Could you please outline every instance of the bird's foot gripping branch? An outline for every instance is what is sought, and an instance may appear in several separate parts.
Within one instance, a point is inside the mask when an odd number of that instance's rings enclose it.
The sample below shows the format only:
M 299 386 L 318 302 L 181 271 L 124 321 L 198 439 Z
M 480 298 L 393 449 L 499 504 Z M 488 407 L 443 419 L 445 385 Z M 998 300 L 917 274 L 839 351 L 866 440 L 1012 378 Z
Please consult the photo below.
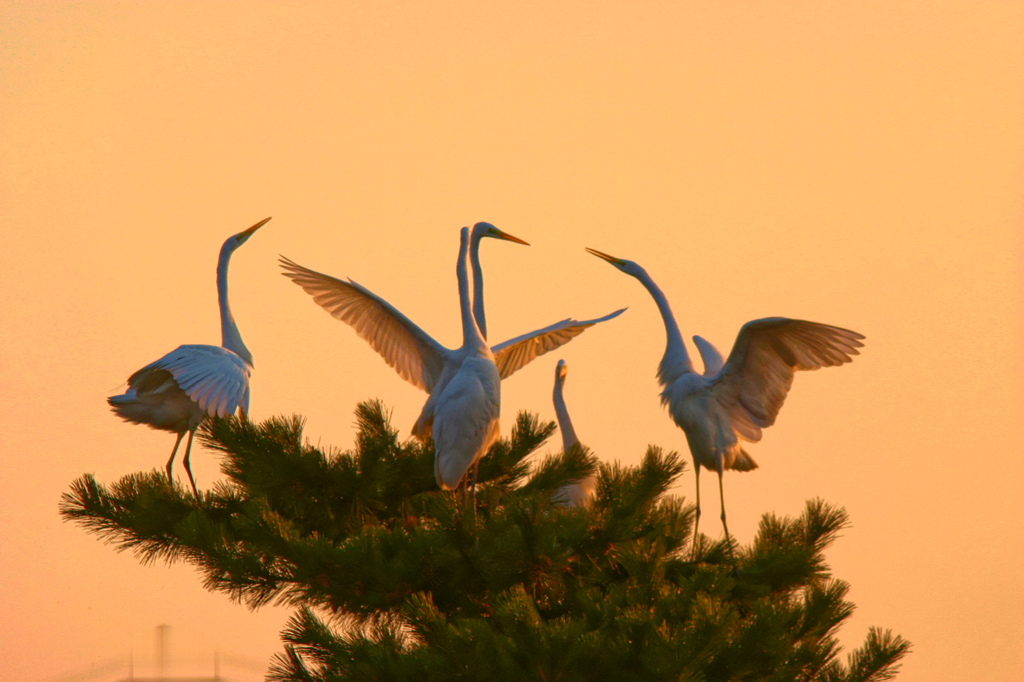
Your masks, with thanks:
M 436 489 L 431 443 L 400 442 L 381 403 L 371 402 L 358 406 L 356 448 L 344 453 L 324 451 L 304 443 L 301 418 L 275 418 L 259 424 L 232 417 L 210 420 L 199 433 L 205 444 L 222 453 L 225 480 L 197 499 L 158 471 L 129 475 L 107 487 L 83 475 L 61 499 L 61 515 L 144 560 L 188 561 L 199 568 L 209 589 L 223 592 L 253 608 L 275 600 L 299 608 L 283 635 L 287 647 L 272 664 L 269 680 L 387 679 L 392 680 L 578 680 L 617 679 L 884 680 L 910 648 L 903 638 L 876 629 L 844 663 L 839 658 L 836 630 L 852 614 L 846 584 L 830 576 L 823 553 L 847 522 L 845 510 L 814 500 L 797 519 L 766 515 L 752 544 L 734 547 L 702 537 L 692 552 L 693 507 L 668 491 L 685 471 L 680 456 L 651 447 L 637 467 L 601 464 L 583 448 L 527 461 L 553 432 L 553 425 L 521 413 L 510 438 L 499 441 L 481 461 L 476 515 L 463 494 Z M 588 507 L 567 507 L 553 500 L 562 486 L 597 472 L 597 485 Z

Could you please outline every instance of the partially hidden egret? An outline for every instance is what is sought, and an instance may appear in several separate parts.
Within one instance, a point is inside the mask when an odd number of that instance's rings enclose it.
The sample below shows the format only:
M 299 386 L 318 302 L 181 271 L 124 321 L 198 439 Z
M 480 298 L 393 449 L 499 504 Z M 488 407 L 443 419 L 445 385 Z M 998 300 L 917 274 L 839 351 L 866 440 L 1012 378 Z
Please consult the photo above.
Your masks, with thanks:
M 621 271 L 638 279 L 653 297 L 663 318 L 668 343 L 656 375 L 662 387 L 661 399 L 676 424 L 684 431 L 694 462 L 695 477 L 697 481 L 695 537 L 700 516 L 699 472 L 701 466 L 718 473 L 723 527 L 728 540 L 722 477 L 724 470 L 750 471 L 758 466 L 751 456 L 742 449 L 740 441 L 759 442 L 764 429 L 773 424 L 791 386 L 795 371 L 820 369 L 851 362 L 865 336 L 856 332 L 824 324 L 780 317 L 765 318 L 748 322 L 742 327 L 726 362 L 710 343 L 699 337 L 693 337 L 706 368 L 703 376 L 696 373 L 667 299 L 648 273 L 637 263 L 587 248 L 588 252 L 608 262 Z
M 563 392 L 565 382 L 567 375 L 567 365 L 564 359 L 560 359 L 556 365 L 553 395 L 553 401 L 557 420 L 563 443 L 563 451 L 568 452 L 575 446 L 580 444 L 573 427 L 565 402 Z M 597 482 L 596 475 L 592 474 L 584 478 L 573 482 L 560 489 L 555 495 L 555 499 L 558 503 L 578 507 L 585 506 L 596 488 Z
M 108 402 L 116 414 L 125 420 L 178 434 L 166 467 L 169 480 L 173 483 L 172 465 L 184 433 L 189 432 L 183 463 L 195 496 L 199 495 L 190 467 L 190 453 L 196 429 L 208 415 L 225 416 L 234 414 L 239 407 L 248 412 L 249 398 L 249 380 L 253 366 L 252 355 L 244 343 L 230 310 L 228 295 L 228 267 L 232 254 L 268 221 L 269 217 L 227 239 L 221 248 L 217 268 L 217 283 L 221 321 L 222 345 L 183 345 L 154 362 L 133 373 L 128 380 L 127 393 L 108 398 Z
M 285 274 L 310 295 L 316 303 L 337 319 L 350 325 L 403 378 L 430 395 L 411 433 L 422 440 L 434 435 L 437 442 L 434 424 L 438 404 L 459 367 L 459 350 L 446 349 L 388 302 L 352 280 L 344 281 L 301 266 L 282 256 L 280 262 Z M 537 357 L 566 343 L 589 327 L 620 315 L 623 309 L 604 317 L 585 321 L 567 319 L 496 345 L 490 349 L 501 379 L 507 378 Z M 478 255 L 479 240 L 486 237 L 526 244 L 487 223 L 477 223 L 471 232 L 466 227 L 469 252 L 474 270 L 480 271 Z M 481 274 L 474 282 L 477 313 L 483 318 L 483 282 Z M 460 478 L 438 477 L 438 484 L 447 490 L 456 487 Z M 473 307 L 466 281 L 466 303 Z M 479 328 L 474 314 L 474 327 Z

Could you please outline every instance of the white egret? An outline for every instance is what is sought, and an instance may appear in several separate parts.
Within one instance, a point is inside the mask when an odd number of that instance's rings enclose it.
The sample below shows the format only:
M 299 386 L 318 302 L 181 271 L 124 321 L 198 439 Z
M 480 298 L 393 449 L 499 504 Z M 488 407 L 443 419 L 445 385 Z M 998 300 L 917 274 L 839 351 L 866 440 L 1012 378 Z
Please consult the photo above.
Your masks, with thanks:
M 560 359 L 556 365 L 553 398 L 557 421 L 562 437 L 564 452 L 568 452 L 575 446 L 580 444 L 573 427 L 565 402 L 563 392 L 565 380 L 567 376 L 567 365 L 564 359 Z M 592 474 L 584 478 L 577 480 L 562 488 L 555 494 L 555 500 L 559 503 L 578 507 L 585 506 L 588 502 L 596 487 L 597 482 L 596 475 Z
M 500 401 L 500 376 L 491 350 L 483 339 L 473 317 L 468 271 L 469 228 L 462 228 L 457 273 L 464 342 L 458 350 L 444 347 L 390 304 L 352 280 L 346 282 L 305 268 L 283 257 L 281 263 L 284 273 L 307 292 L 334 317 L 350 325 L 405 379 L 430 394 L 412 433 L 423 440 L 433 435 L 435 443 L 435 476 L 440 487 L 450 489 L 457 487 L 469 468 L 498 437 Z
M 718 473 L 723 527 L 728 538 L 722 481 L 723 470 L 749 471 L 759 466 L 740 445 L 740 441 L 759 442 L 764 429 L 773 424 L 791 386 L 795 371 L 837 366 L 852 361 L 865 337 L 859 333 L 825 324 L 779 317 L 759 319 L 747 323 L 742 327 L 726 362 L 712 345 L 699 337 L 693 337 L 705 365 L 704 376 L 695 373 L 678 326 L 666 297 L 650 276 L 639 264 L 588 248 L 588 252 L 608 262 L 621 271 L 638 279 L 653 297 L 663 318 L 667 336 L 666 349 L 656 375 L 662 387 L 661 399 L 675 422 L 684 431 L 693 459 L 697 483 L 695 537 L 700 516 L 699 472 L 701 465 Z
M 385 300 L 352 280 L 345 281 L 308 269 L 282 256 L 280 261 L 285 274 L 312 296 L 315 302 L 337 319 L 348 324 L 406 380 L 431 395 L 413 429 L 414 436 L 425 440 L 432 432 L 430 418 L 447 384 L 455 374 L 455 351 L 445 348 Z M 507 378 L 537 357 L 566 343 L 589 327 L 620 315 L 623 309 L 601 318 L 583 321 L 567 319 L 493 346 L 491 350 L 501 379 Z M 524 242 L 486 223 L 478 223 L 474 228 L 469 247 L 474 269 L 479 270 L 478 248 L 480 239 L 490 237 L 520 243 Z M 475 283 L 477 306 L 476 314 L 483 316 L 482 274 Z
M 217 283 L 221 321 L 222 345 L 183 345 L 154 362 L 133 373 L 128 380 L 128 392 L 107 399 L 116 414 L 125 420 L 178 434 L 166 469 L 169 480 L 173 483 L 172 466 L 181 440 L 187 431 L 189 436 L 183 461 L 194 494 L 199 497 L 190 466 L 190 453 L 195 431 L 208 415 L 225 416 L 233 414 L 239 407 L 248 412 L 249 396 L 249 379 L 253 365 L 252 355 L 245 345 L 230 310 L 228 295 L 228 265 L 233 252 L 248 240 L 256 230 L 271 219 L 266 218 L 246 230 L 227 239 L 221 248 L 217 268 Z

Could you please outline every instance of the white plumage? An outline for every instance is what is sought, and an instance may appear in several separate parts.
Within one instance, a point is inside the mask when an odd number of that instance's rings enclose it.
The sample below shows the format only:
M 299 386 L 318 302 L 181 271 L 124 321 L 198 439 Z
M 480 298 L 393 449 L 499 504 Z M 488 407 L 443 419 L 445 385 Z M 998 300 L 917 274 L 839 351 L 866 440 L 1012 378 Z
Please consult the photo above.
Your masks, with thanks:
M 684 431 L 693 458 L 697 485 L 696 502 L 698 523 L 700 515 L 699 475 L 701 466 L 717 472 L 722 506 L 722 523 L 728 537 L 721 476 L 726 469 L 745 471 L 757 468 L 756 462 L 741 448 L 740 441 L 759 442 L 763 429 L 773 424 L 792 384 L 794 372 L 819 369 L 851 362 L 865 336 L 852 331 L 824 324 L 779 317 L 750 321 L 742 327 L 727 360 L 707 341 L 699 337 L 693 337 L 705 366 L 703 376 L 695 373 L 677 324 L 666 297 L 647 272 L 635 262 L 618 258 L 587 248 L 588 252 L 605 260 L 621 271 L 638 279 L 653 297 L 663 318 L 667 337 L 666 350 L 656 373 L 662 388 L 661 399 L 675 422 Z
M 173 482 L 172 465 L 182 437 L 187 431 L 189 435 L 183 462 L 194 493 L 198 493 L 190 468 L 189 457 L 195 430 L 208 415 L 225 416 L 232 414 L 240 407 L 248 412 L 249 398 L 249 381 L 253 364 L 252 356 L 242 340 L 229 306 L 227 281 L 228 267 L 232 253 L 271 218 L 267 218 L 246 230 L 229 238 L 221 248 L 217 269 L 217 280 L 222 332 L 222 346 L 204 345 L 183 345 L 132 374 L 128 380 L 128 392 L 107 399 L 116 414 L 125 420 L 178 434 L 165 470 Z
M 480 336 L 481 343 L 472 354 L 466 355 L 451 381 L 441 391 L 436 401 L 429 400 L 418 422 L 432 429 L 435 445 L 435 477 L 441 488 L 454 489 L 499 437 L 500 397 L 500 379 L 493 358 Z

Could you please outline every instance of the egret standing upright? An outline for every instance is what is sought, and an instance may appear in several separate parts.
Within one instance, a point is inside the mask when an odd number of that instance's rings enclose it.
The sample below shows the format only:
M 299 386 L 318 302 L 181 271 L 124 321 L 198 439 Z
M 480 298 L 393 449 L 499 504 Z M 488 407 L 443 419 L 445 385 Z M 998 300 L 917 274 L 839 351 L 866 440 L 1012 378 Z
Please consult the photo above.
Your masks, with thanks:
M 417 423 L 422 430 L 432 430 L 435 444 L 435 478 L 442 488 L 450 489 L 456 487 L 466 474 L 489 449 L 499 436 L 500 398 L 500 376 L 492 353 L 478 327 L 473 314 L 468 278 L 467 255 L 469 243 L 469 228 L 462 228 L 460 232 L 460 247 L 457 272 L 464 345 L 456 352 L 455 373 L 438 394 L 431 394 Z
M 227 239 L 221 249 L 217 267 L 217 281 L 223 345 L 183 345 L 154 362 L 133 373 L 128 380 L 128 392 L 107 399 L 116 414 L 125 420 L 178 434 L 166 467 L 168 478 L 173 484 L 172 466 L 184 432 L 189 432 L 183 463 L 194 493 L 199 496 L 190 467 L 190 453 L 195 431 L 208 415 L 227 416 L 235 413 L 238 408 L 248 412 L 249 398 L 249 380 L 253 366 L 252 355 L 244 343 L 230 310 L 228 298 L 228 268 L 231 255 L 268 221 L 268 217 L 244 231 Z
M 588 252 L 608 262 L 621 271 L 638 279 L 653 297 L 663 318 L 667 336 L 666 349 L 656 375 L 662 387 L 661 399 L 675 422 L 684 431 L 693 459 L 697 483 L 695 537 L 700 516 L 699 472 L 701 466 L 718 473 L 723 527 L 728 538 L 722 481 L 723 470 L 750 471 L 758 466 L 739 441 L 759 442 L 763 430 L 773 424 L 791 386 L 795 371 L 819 369 L 851 362 L 865 336 L 852 331 L 820 323 L 777 317 L 753 320 L 742 327 L 726 362 L 710 343 L 698 337 L 694 338 L 705 365 L 705 376 L 696 374 L 678 326 L 665 295 L 639 264 L 588 248 Z

